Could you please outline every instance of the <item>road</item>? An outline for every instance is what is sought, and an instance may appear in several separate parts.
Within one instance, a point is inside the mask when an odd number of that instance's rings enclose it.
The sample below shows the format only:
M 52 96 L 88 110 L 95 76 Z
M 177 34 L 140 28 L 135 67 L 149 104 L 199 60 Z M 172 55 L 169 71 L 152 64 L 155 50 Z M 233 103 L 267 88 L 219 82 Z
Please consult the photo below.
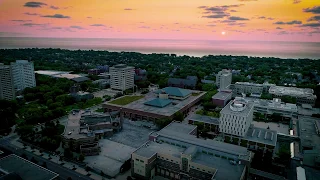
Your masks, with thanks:
M 1 147 L 12 152 L 13 153 L 20 156 L 23 154 L 25 154 L 29 160 L 30 159 L 33 158 L 32 157 L 40 163 L 37 164 L 43 164 L 43 162 L 46 162 L 47 168 L 48 169 L 55 172 L 59 174 L 60 179 L 68 180 L 66 179 L 70 177 L 73 179 L 71 180 L 90 180 L 92 179 L 87 176 L 85 176 L 74 171 L 70 169 L 64 167 L 51 161 L 40 156 L 38 156 L 34 154 L 23 149 L 17 147 L 11 144 L 10 141 L 15 138 L 17 137 L 15 136 L 10 136 L 12 137 L 7 137 L 0 139 L 0 147 Z

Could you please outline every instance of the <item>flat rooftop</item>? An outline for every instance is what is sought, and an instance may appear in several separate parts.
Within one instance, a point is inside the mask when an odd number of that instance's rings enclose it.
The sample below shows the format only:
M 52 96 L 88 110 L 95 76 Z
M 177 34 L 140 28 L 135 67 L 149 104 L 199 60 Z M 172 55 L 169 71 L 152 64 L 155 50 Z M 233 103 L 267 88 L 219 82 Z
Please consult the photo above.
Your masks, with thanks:
M 206 154 L 198 152 L 192 159 L 192 162 L 205 165 L 210 167 L 213 168 L 217 169 L 216 175 L 215 175 L 214 179 L 221 180 L 227 180 L 240 179 L 243 172 L 245 168 L 245 165 L 241 164 L 234 164 L 236 165 L 231 164 L 229 160 L 218 157 L 216 157 L 213 155 Z
M 247 82 L 236 82 L 235 85 L 245 85 L 250 86 L 263 87 L 263 84 L 259 84 Z
M 99 145 L 101 148 L 101 152 L 99 155 L 93 156 L 87 156 L 84 161 L 85 162 L 92 168 L 94 168 L 102 171 L 109 176 L 113 177 L 117 175 L 120 171 L 121 166 L 123 165 L 125 161 L 131 158 L 131 153 L 135 152 L 135 148 L 106 139 L 103 139 L 99 141 Z
M 251 101 L 246 100 L 243 98 L 238 98 L 238 97 L 232 101 L 229 102 L 220 112 L 220 113 L 227 114 L 236 114 L 238 116 L 248 116 L 248 113 L 253 109 L 254 103 Z
M 139 111 L 146 112 L 159 115 L 170 116 L 182 109 L 184 107 L 190 104 L 203 96 L 206 92 L 203 92 L 197 96 L 190 96 L 187 98 L 183 100 L 177 100 L 171 99 L 172 103 L 164 107 L 159 107 L 147 105 L 145 103 L 155 99 L 157 96 L 153 92 L 149 92 L 142 98 L 138 100 L 132 102 L 126 105 L 117 105 L 106 102 L 103 104 L 106 105 L 120 107 L 133 110 Z
M 89 78 L 82 76 L 84 75 L 74 74 L 70 74 L 71 72 L 62 71 L 46 70 L 37 70 L 39 71 L 35 71 L 35 73 L 43 75 L 45 75 L 57 78 L 66 78 L 71 80 L 73 79 L 77 80 L 79 78 L 84 78 L 88 79 Z
M 273 130 L 277 132 L 277 133 L 281 133 L 287 135 L 289 135 L 289 125 L 285 124 L 270 122 L 264 122 L 252 121 L 253 126 L 258 128 L 267 129 L 269 127 L 270 130 Z
M 215 179 L 229 180 L 232 179 L 240 179 L 240 178 L 245 167 L 245 165 L 241 164 L 240 166 L 239 164 L 233 165 L 229 162 L 229 160 L 218 157 L 216 157 L 213 155 L 205 154 L 201 152 L 195 152 L 195 153 L 190 164 L 191 167 L 193 162 L 194 163 L 200 164 L 209 167 L 214 168 L 218 170 L 216 176 L 215 174 Z M 166 154 L 177 158 L 180 158 L 182 153 L 185 153 L 188 148 L 184 148 L 172 145 L 165 143 L 159 143 L 150 141 L 148 144 L 142 147 L 135 152 L 135 154 L 136 154 L 143 157 L 149 158 L 155 154 L 158 153 L 162 154 Z M 232 173 L 229 172 L 232 171 Z
M 273 130 L 267 129 L 251 126 L 248 130 L 247 135 L 246 133 L 245 139 L 251 141 L 259 143 L 268 144 L 266 145 L 276 146 L 277 140 L 277 131 Z
M 219 118 L 215 118 L 210 116 L 206 116 L 197 114 L 192 114 L 190 118 L 188 120 L 196 121 L 206 123 L 212 124 L 219 125 Z
M 296 104 L 287 103 L 281 102 L 281 99 L 278 99 L 276 98 L 272 100 L 259 99 L 247 97 L 245 99 L 249 101 L 250 101 L 254 102 L 254 106 L 259 107 L 274 109 L 278 110 L 287 111 L 297 112 L 298 110 L 298 108 Z
M 314 118 L 306 116 L 299 116 L 298 122 L 299 124 L 299 136 L 301 141 L 301 145 L 305 147 L 309 147 L 314 149 L 318 149 L 319 151 L 319 156 L 320 154 L 320 146 L 319 141 L 320 143 L 320 136 L 316 133 L 316 129 L 315 125 L 317 120 L 319 123 L 320 119 L 318 118 Z
M 212 95 L 212 99 L 226 100 L 227 99 L 231 96 L 232 96 L 232 93 L 224 92 L 221 91 L 217 93 L 213 96 Z
M 22 179 L 29 180 L 50 180 L 55 178 L 59 176 L 57 173 L 51 171 L 31 162 L 13 154 L 12 154 L 0 159 L 0 168 L 3 169 L 9 173 L 14 172 L 19 175 Z
M 286 95 L 291 96 L 305 98 L 316 98 L 316 96 L 312 94 L 314 93 L 313 89 L 307 88 L 299 88 L 293 87 L 275 86 L 271 86 L 269 90 L 269 93 L 272 94 L 282 96 Z
M 184 142 L 191 145 L 204 147 L 216 151 L 220 151 L 218 152 L 229 154 L 235 157 L 241 156 L 245 159 L 249 159 L 250 153 L 246 148 L 239 146 L 222 142 L 216 141 L 209 139 L 206 140 L 198 138 L 194 135 L 191 135 L 187 132 L 196 126 L 187 124 L 173 122 L 161 130 L 155 133 L 154 134 L 154 135 L 158 135 L 166 138 Z M 190 129 L 185 131 L 176 131 L 179 129 Z
M 35 71 L 35 73 L 43 75 L 47 75 L 51 76 L 61 74 L 68 74 L 72 72 L 61 71 L 47 70 L 37 70 L 39 71 Z

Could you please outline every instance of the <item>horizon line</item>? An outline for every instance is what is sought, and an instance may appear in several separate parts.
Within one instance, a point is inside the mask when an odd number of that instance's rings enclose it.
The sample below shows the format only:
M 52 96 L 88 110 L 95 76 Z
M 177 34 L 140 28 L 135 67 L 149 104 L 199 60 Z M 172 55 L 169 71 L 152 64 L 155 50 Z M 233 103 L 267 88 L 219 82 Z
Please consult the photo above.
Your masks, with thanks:
M 39 38 L 57 39 L 121 39 L 126 40 L 124 39 L 131 40 L 155 40 L 174 41 L 228 41 L 249 42 L 278 42 L 297 43 L 320 43 L 320 41 L 294 41 L 268 40 L 236 40 L 228 39 L 230 40 L 226 40 L 202 39 L 170 39 L 152 38 L 110 38 L 102 37 L 104 38 L 86 37 L 42 37 L 24 36 L 0 36 L 0 38 L 36 38 L 41 39 Z

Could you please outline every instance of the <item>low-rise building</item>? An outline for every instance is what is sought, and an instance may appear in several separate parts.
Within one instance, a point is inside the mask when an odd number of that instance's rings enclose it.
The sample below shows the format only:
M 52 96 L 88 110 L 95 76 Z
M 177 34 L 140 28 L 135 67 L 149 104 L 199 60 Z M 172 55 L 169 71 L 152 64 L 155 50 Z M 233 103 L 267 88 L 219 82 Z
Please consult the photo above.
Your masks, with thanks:
M 107 102 L 102 105 L 106 112 L 119 111 L 121 108 L 124 113 L 124 116 L 130 119 L 135 120 L 143 120 L 156 121 L 157 119 L 166 118 L 173 119 L 175 113 L 180 112 L 186 116 L 190 111 L 192 106 L 200 102 L 201 98 L 205 95 L 206 92 L 200 92 L 194 93 L 190 90 L 172 87 L 168 87 L 166 88 L 145 94 L 143 98 L 132 102 L 128 104 L 124 105 L 113 104 L 112 102 Z
M 297 104 L 309 104 L 313 106 L 314 105 L 317 98 L 317 97 L 314 93 L 313 89 L 305 88 L 288 87 L 278 86 L 272 86 L 271 88 L 270 86 L 269 93 L 276 97 L 288 96 L 296 98 Z
M 135 69 L 135 73 L 134 80 L 137 81 L 143 81 L 147 79 L 147 71 L 144 69 Z
M 231 100 L 232 96 L 232 91 L 230 90 L 223 90 L 221 91 L 220 91 L 213 96 L 212 97 L 212 103 L 217 106 L 222 108 Z
M 298 130 L 300 141 L 300 152 L 302 152 L 303 156 L 303 164 L 307 165 L 308 166 L 319 168 L 320 166 L 320 143 L 319 145 L 320 139 L 319 129 L 320 125 L 320 119 L 318 118 L 314 118 L 306 116 L 299 116 L 298 123 L 299 123 Z
M 216 134 L 219 133 L 219 118 L 215 118 L 210 116 L 206 116 L 197 114 L 192 114 L 188 119 L 188 124 L 196 125 L 198 123 L 203 123 L 204 127 L 210 130 L 210 132 L 212 132 Z
M 11 154 L 0 159 L 0 179 L 6 180 L 10 180 L 14 179 L 19 180 L 19 179 L 24 180 L 55 180 L 59 179 L 59 174 L 56 173 L 38 165 L 32 162 L 13 154 Z
M 69 115 L 67 124 L 64 131 L 63 136 L 62 134 L 64 144 L 64 148 L 70 148 L 73 150 L 79 149 L 82 154 L 87 155 L 94 155 L 99 154 L 100 148 L 97 140 L 101 137 L 107 137 L 112 136 L 114 130 L 118 131 L 122 129 L 122 117 L 120 112 L 112 114 L 105 114 L 88 111 L 76 111 L 74 110 L 72 114 Z
M 249 94 L 255 96 L 256 96 L 263 93 L 268 93 L 270 87 L 275 86 L 275 84 L 270 84 L 266 82 L 267 83 L 259 84 L 247 82 L 236 82 L 235 84 L 231 84 L 228 88 L 232 90 L 233 94 L 233 97 L 240 96 L 243 94 Z
M 245 179 L 246 170 L 252 159 L 252 153 L 243 147 L 212 140 L 205 140 L 197 138 L 196 137 L 197 126 L 173 122 L 158 132 L 153 133 L 149 136 L 150 141 L 132 153 L 131 173 L 133 177 L 140 179 L 152 179 L 156 176 L 160 176 L 171 179 L 191 179 L 200 180 L 223 179 Z
M 168 86 L 172 87 L 176 87 L 190 89 L 195 89 L 198 79 L 196 76 L 187 76 L 187 78 L 186 79 L 178 78 L 169 78 L 168 81 Z
M 298 109 L 296 104 L 286 103 L 282 102 L 281 99 L 275 98 L 272 100 L 267 100 L 251 98 L 245 98 L 246 100 L 251 101 L 254 103 L 254 112 L 262 113 L 263 114 L 267 115 L 278 114 L 284 117 L 293 118 L 291 117 L 297 118 L 298 114 Z

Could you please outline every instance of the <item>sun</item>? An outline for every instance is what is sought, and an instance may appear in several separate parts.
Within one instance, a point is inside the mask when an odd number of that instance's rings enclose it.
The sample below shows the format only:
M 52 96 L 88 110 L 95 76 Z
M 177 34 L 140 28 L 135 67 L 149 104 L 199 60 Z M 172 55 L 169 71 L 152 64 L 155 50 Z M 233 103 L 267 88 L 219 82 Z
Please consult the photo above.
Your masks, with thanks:
M 224 35 L 227 33 L 224 31 L 222 31 L 221 34 Z

